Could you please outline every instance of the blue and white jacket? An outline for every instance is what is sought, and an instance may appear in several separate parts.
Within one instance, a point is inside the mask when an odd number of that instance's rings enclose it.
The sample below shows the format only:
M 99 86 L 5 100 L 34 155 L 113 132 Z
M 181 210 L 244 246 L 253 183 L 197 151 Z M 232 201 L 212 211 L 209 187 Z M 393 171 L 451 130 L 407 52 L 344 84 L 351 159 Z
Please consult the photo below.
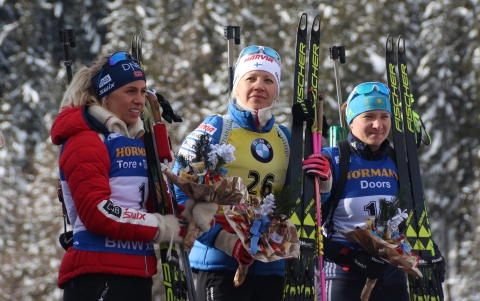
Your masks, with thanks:
M 228 171 L 226 176 L 240 176 L 249 190 L 251 196 L 259 196 L 261 192 L 260 185 L 254 185 L 255 178 L 249 175 L 256 175 L 260 184 L 267 172 L 273 187 L 282 188 L 287 179 L 288 161 L 287 147 L 283 144 L 285 137 L 290 143 L 290 132 L 285 126 L 274 126 L 274 116 L 270 119 L 262 130 L 257 129 L 252 112 L 238 110 L 234 104 L 229 104 L 228 113 L 233 122 L 230 134 L 227 142 L 236 148 L 234 155 L 237 160 L 225 166 Z M 217 234 L 223 229 L 233 233 L 233 229 L 229 228 L 221 211 L 216 217 L 216 222 L 210 231 L 198 237 L 190 254 L 190 263 L 194 271 L 202 270 L 206 271 L 223 270 L 235 271 L 238 267 L 238 263 L 234 258 L 222 251 L 215 248 L 214 244 Z M 222 116 L 215 115 L 208 117 L 192 132 L 185 138 L 180 149 L 179 153 L 185 156 L 192 155 L 192 147 L 201 134 L 207 134 L 211 137 L 210 144 L 219 144 L 221 139 L 224 119 Z M 268 263 L 256 261 L 248 268 L 248 273 L 261 276 L 272 275 L 284 276 L 285 270 L 285 260 L 280 260 Z M 175 193 L 180 204 L 184 204 L 188 198 L 181 190 L 175 187 Z M 180 167 L 177 161 L 172 172 L 176 173 Z M 283 138 L 278 134 L 277 129 L 283 132 Z
M 327 261 L 324 267 L 326 279 L 341 279 L 358 280 L 364 284 L 367 278 L 363 275 L 351 270 L 345 271 L 343 267 L 335 263 L 339 263 L 339 252 L 345 246 L 361 251 L 360 245 L 349 241 L 337 231 L 344 230 L 349 231 L 354 230 L 357 226 L 363 228 L 367 217 L 378 214 L 380 199 L 390 200 L 398 193 L 398 179 L 396 166 L 392 159 L 388 156 L 389 142 L 386 140 L 375 154 L 363 143 L 355 139 L 351 133 L 347 136 L 351 150 L 349 170 L 346 183 L 333 217 L 333 233 L 328 233 L 324 240 L 324 250 Z M 377 280 L 377 285 L 388 285 L 406 282 L 406 273 L 392 266 Z M 332 190 L 336 189 L 339 172 L 339 147 L 327 147 L 322 150 L 323 154 L 330 158 L 333 181 Z M 322 201 L 325 206 L 331 201 L 328 194 L 322 195 Z

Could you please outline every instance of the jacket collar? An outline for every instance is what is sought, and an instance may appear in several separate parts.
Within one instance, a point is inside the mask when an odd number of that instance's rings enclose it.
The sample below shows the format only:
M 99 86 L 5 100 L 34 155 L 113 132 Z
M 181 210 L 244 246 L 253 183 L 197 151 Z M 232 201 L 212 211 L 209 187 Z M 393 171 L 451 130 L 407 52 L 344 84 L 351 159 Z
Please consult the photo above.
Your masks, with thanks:
M 386 138 L 382 143 L 378 151 L 374 152 L 371 150 L 370 146 L 361 141 L 354 137 L 350 131 L 347 138 L 352 151 L 363 159 L 371 161 L 376 161 L 381 159 L 388 155 L 388 151 L 390 144 Z
M 260 131 L 255 124 L 254 116 L 251 112 L 247 111 L 240 110 L 236 107 L 234 103 L 230 103 L 228 108 L 228 112 L 231 117 L 233 121 L 242 127 L 250 131 L 257 132 L 270 132 L 274 124 L 275 120 L 273 116 L 266 124 L 262 130 Z

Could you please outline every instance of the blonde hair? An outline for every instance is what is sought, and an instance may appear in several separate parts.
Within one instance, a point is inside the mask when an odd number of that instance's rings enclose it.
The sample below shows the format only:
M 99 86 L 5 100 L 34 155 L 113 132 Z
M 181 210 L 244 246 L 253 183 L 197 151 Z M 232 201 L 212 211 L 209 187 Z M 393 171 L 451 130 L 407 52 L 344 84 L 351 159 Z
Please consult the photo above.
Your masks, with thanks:
M 99 101 L 91 81 L 94 76 L 99 73 L 106 61 L 110 58 L 112 54 L 103 55 L 103 56 L 89 68 L 85 66 L 79 69 L 73 78 L 69 86 L 63 96 L 59 111 L 62 111 L 66 107 L 76 107 L 98 105 L 104 106 L 105 100 L 104 102 L 105 97 Z

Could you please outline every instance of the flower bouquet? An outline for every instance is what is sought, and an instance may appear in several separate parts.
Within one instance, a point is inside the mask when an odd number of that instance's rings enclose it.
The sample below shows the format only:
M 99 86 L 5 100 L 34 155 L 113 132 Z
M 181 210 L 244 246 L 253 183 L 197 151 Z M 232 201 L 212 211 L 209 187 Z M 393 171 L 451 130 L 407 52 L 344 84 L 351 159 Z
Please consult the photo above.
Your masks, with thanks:
M 384 199 L 380 199 L 380 213 L 377 217 L 373 216 L 366 218 L 365 229 L 358 228 L 352 231 L 339 230 L 339 233 L 346 237 L 350 241 L 357 243 L 367 252 L 386 261 L 392 265 L 409 274 L 419 277 L 424 277 L 417 267 L 419 259 L 411 250 L 411 246 L 406 242 L 405 237 L 399 230 L 400 226 L 408 216 L 406 209 L 402 211 L 399 207 L 405 202 L 403 198 L 399 197 L 394 197 L 390 203 Z M 376 279 L 368 279 L 360 297 L 362 301 L 367 301 L 376 283 Z
M 297 181 L 294 185 L 284 187 L 284 189 L 276 191 L 272 194 L 267 195 L 262 201 L 254 198 L 252 203 L 243 203 L 232 206 L 224 206 L 223 210 L 227 221 L 237 234 L 242 242 L 246 250 L 257 260 L 264 262 L 269 262 L 284 259 L 298 258 L 299 254 L 300 244 L 296 228 L 286 215 L 296 207 L 293 196 L 300 186 L 300 182 Z M 234 286 L 237 287 L 241 285 L 245 279 L 248 267 L 239 265 L 234 278 Z
M 184 156 L 178 155 L 176 158 L 182 167 L 178 171 L 176 175 L 165 166 L 161 168 L 166 177 L 181 189 L 188 197 L 196 202 L 214 202 L 220 205 L 230 205 L 237 204 L 248 199 L 248 191 L 243 181 L 240 177 L 225 177 L 227 170 L 222 166 L 235 160 L 233 153 L 235 149 L 232 145 L 228 144 L 214 145 L 209 145 L 209 136 L 205 134 L 200 136 L 198 140 L 193 147 L 195 153 L 192 159 L 188 160 Z M 192 248 L 199 231 L 200 231 L 193 220 L 191 220 L 187 229 L 183 244 L 184 250 L 188 251 Z

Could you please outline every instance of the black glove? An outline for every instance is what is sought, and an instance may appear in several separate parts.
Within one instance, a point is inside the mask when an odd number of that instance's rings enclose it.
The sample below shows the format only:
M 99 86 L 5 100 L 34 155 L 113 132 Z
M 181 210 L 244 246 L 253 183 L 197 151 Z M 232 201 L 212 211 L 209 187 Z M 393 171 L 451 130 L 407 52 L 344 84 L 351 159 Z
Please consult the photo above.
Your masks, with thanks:
M 293 122 L 299 124 L 303 123 L 305 121 L 309 124 L 313 123 L 315 114 L 314 115 L 313 102 L 309 100 L 304 100 L 302 101 L 297 101 L 292 107 Z
M 381 259 L 373 256 L 366 252 L 362 251 L 357 251 L 346 247 L 342 249 L 341 253 L 346 253 L 347 262 L 350 268 L 365 275 L 368 279 L 378 279 L 384 273 L 388 266 L 388 263 Z
M 172 121 L 175 122 L 183 122 L 183 119 L 174 112 L 170 104 L 161 94 L 155 93 L 156 96 L 162 108 L 162 118 L 164 118 L 167 122 L 172 123 Z
M 292 107 L 293 122 L 297 124 L 301 124 L 301 123 L 305 122 L 309 125 L 313 124 L 314 120 L 314 116 L 313 102 L 309 100 L 302 100 L 304 101 L 299 101 L 295 103 Z M 328 137 L 328 132 L 330 127 L 326 120 L 325 115 L 323 115 L 322 134 L 323 137 L 327 139 Z
M 62 233 L 59 237 L 59 242 L 62 247 L 67 251 L 68 249 L 69 248 L 73 246 L 73 231 L 69 231 Z
M 439 250 L 437 245 L 435 244 L 434 243 L 435 257 L 431 262 L 435 264 L 433 271 L 436 275 L 438 280 L 442 283 L 445 281 L 446 269 L 446 264 L 445 260 L 443 256 Z

